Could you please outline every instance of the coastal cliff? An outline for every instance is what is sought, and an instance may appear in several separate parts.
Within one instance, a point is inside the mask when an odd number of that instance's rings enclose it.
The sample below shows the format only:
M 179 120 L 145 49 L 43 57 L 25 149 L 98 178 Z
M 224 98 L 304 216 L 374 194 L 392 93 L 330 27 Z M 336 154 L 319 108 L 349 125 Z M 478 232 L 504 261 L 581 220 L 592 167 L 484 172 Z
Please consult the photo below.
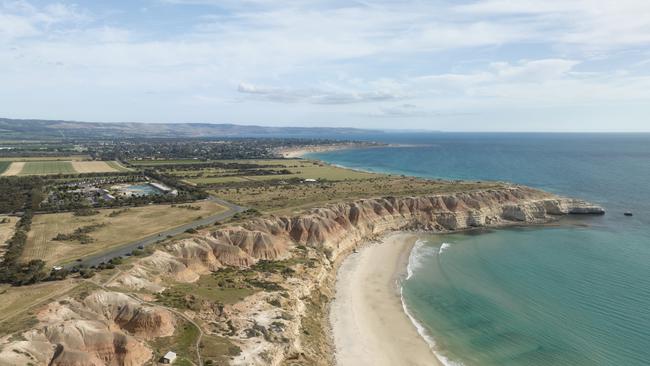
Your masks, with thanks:
M 287 256 L 287 249 L 293 246 L 302 245 L 322 250 L 331 261 L 365 240 L 379 236 L 389 231 L 406 230 L 419 230 L 437 232 L 445 232 L 477 227 L 543 223 L 555 220 L 564 215 L 573 214 L 603 214 L 604 210 L 600 207 L 580 200 L 565 198 L 522 186 L 508 186 L 503 188 L 448 194 L 440 194 L 416 197 L 390 197 L 365 199 L 313 209 L 297 215 L 254 219 L 237 226 L 229 227 L 177 242 L 168 247 L 168 251 L 188 269 L 200 264 L 211 270 L 224 265 L 248 266 L 261 259 L 272 260 Z
M 382 197 L 328 205 L 289 216 L 270 216 L 201 232 L 189 238 L 173 242 L 147 257 L 136 260 L 131 267 L 113 278 L 107 289 L 95 292 L 82 299 L 67 299 L 45 306 L 37 326 L 22 335 L 25 340 L 0 339 L 0 359 L 10 355 L 12 361 L 35 361 L 59 365 L 93 364 L 138 365 L 152 358 L 146 342 L 152 338 L 170 335 L 176 318 L 169 310 L 150 304 L 144 304 L 118 292 L 111 292 L 110 287 L 153 294 L 162 292 L 170 281 L 190 283 L 225 266 L 250 267 L 262 261 L 292 261 L 291 271 L 268 275 L 266 281 L 279 280 L 279 287 L 255 293 L 238 302 L 222 306 L 204 305 L 184 312 L 185 316 L 203 324 L 203 332 L 227 338 L 242 350 L 228 360 L 232 365 L 331 364 L 331 345 L 328 338 L 325 314 L 328 302 L 333 297 L 332 286 L 336 267 L 341 258 L 356 247 L 392 231 L 417 230 L 436 232 L 447 232 L 477 227 L 497 227 L 506 225 L 547 223 L 567 214 L 603 214 L 602 208 L 583 201 L 561 197 L 526 187 L 505 184 L 500 188 L 413 197 Z M 94 334 L 95 343 L 82 342 L 80 334 Z

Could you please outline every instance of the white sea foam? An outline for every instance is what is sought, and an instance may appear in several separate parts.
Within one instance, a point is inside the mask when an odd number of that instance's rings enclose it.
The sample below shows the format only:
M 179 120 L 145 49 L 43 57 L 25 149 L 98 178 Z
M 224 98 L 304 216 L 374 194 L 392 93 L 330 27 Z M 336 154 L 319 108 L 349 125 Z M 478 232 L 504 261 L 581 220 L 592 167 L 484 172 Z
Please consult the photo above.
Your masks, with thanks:
M 426 240 L 418 239 L 414 245 L 410 253 L 407 268 L 407 274 L 406 278 L 407 280 L 411 278 L 415 271 L 423 265 L 423 258 L 435 254 L 435 249 L 430 247 L 426 245 Z
M 426 245 L 426 240 L 418 239 L 414 245 L 410 254 L 407 269 L 407 275 L 406 280 L 410 279 L 413 275 L 414 271 L 421 267 L 426 257 L 441 253 L 445 250 L 450 247 L 450 243 L 443 243 L 439 249 Z M 403 310 L 409 318 L 419 334 L 425 341 L 441 364 L 448 366 L 463 366 L 463 364 L 458 362 L 453 361 L 442 355 L 436 350 L 436 343 L 433 337 L 429 334 L 424 326 L 419 323 L 407 308 L 403 294 L 403 284 L 400 288 L 400 294 Z
M 400 289 L 400 294 L 402 306 L 405 313 L 409 318 L 416 329 L 418 333 L 425 341 L 437 359 L 445 366 L 463 366 L 463 364 L 459 362 L 453 361 L 439 353 L 436 349 L 436 343 L 434 339 L 427 331 L 425 327 L 420 324 L 410 312 L 407 307 L 404 299 L 403 292 L 403 286 Z
M 441 254 L 449 248 L 451 247 L 451 244 L 449 243 L 442 243 L 442 245 L 440 246 L 438 254 Z

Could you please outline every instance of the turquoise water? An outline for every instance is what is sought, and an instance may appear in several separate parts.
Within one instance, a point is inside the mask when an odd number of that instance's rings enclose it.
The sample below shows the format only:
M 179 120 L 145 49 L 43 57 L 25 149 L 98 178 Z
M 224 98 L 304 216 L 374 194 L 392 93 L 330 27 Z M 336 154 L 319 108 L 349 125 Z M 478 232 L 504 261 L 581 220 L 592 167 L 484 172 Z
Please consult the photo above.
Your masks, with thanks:
M 460 234 L 423 236 L 412 253 L 411 276 L 403 285 L 404 300 L 409 310 L 435 342 L 438 353 L 453 363 L 468 365 L 649 365 L 650 358 L 650 135 L 510 134 L 426 134 L 422 135 L 386 135 L 381 138 L 385 141 L 419 146 L 331 152 L 311 155 L 329 162 L 369 170 L 433 177 L 513 181 L 600 203 L 609 211 L 605 216 L 567 221 L 558 227 L 493 230 Z M 622 216 L 628 210 L 634 212 L 634 217 Z
M 160 194 L 160 191 L 154 187 L 147 184 L 132 184 L 134 185 L 126 186 L 125 189 L 127 190 L 138 196 L 149 196 L 155 194 Z

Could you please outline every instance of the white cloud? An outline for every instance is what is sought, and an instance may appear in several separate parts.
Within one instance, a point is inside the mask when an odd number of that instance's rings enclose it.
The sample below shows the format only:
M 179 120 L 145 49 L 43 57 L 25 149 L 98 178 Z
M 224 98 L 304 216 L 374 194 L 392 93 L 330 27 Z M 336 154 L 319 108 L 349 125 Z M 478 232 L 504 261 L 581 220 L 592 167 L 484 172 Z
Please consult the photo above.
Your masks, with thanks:
M 528 20 L 532 26 L 537 26 L 545 30 L 546 40 L 593 48 L 613 48 L 650 43 L 650 2 L 643 0 L 547 0 L 543 1 L 527 0 L 486 0 L 457 6 L 453 9 L 458 13 L 476 17 L 519 17 Z
M 424 110 L 416 105 L 408 103 L 403 103 L 405 104 L 393 105 L 379 108 L 377 111 L 373 111 L 368 115 L 375 117 L 402 118 L 406 118 L 423 116 L 427 114 Z
M 505 62 L 495 62 L 490 64 L 490 68 L 495 71 L 495 76 L 501 80 L 534 81 L 541 81 L 552 80 L 564 76 L 575 66 L 579 64 L 580 61 L 559 59 L 541 59 L 543 60 L 522 61 L 515 65 Z
M 69 24 L 76 24 L 90 20 L 90 16 L 83 12 L 78 11 L 75 6 L 61 3 L 54 3 L 38 8 L 25 1 L 17 0 L 0 2 L 0 40 L 6 41 L 19 38 L 30 37 L 44 34 L 47 30 L 56 25 Z
M 0 13 L 0 40 L 5 39 L 11 39 L 32 36 L 36 35 L 40 33 L 30 20 L 22 17 Z
M 262 87 L 247 83 L 240 83 L 237 89 L 239 93 L 250 95 L 272 102 L 289 103 L 303 102 L 317 104 L 346 104 L 372 102 L 379 102 L 399 99 L 400 95 L 387 91 L 371 91 L 357 92 L 326 90 L 312 89 L 290 89 L 266 87 Z
M 497 106 L 522 108 L 533 105 L 601 104 L 648 99 L 647 60 L 650 41 L 650 1 L 562 0 L 535 1 L 531 0 L 443 1 L 424 2 L 419 0 L 362 2 L 289 0 L 160 0 L 147 5 L 147 23 L 119 15 L 134 10 L 131 16 L 143 16 L 139 9 L 121 8 L 100 13 L 64 2 L 43 3 L 0 0 L 0 74 L 5 90 L 45 100 L 53 94 L 70 99 L 48 105 L 47 112 L 55 115 L 59 104 L 64 111 L 87 108 L 86 114 L 101 113 L 101 109 L 91 109 L 91 98 L 111 97 L 114 104 L 124 103 L 138 109 L 145 98 L 164 119 L 173 111 L 202 114 L 204 120 L 221 113 L 253 115 L 245 106 L 252 103 L 274 113 L 275 120 L 293 116 L 303 120 L 329 118 L 343 121 L 359 115 L 414 120 L 444 113 L 478 112 Z M 0 111 L 34 111 L 34 105 L 17 98 L 0 100 Z M 157 18 L 162 7 L 167 15 L 170 7 L 176 7 L 173 19 Z M 188 100 L 205 102 L 189 110 L 181 103 Z

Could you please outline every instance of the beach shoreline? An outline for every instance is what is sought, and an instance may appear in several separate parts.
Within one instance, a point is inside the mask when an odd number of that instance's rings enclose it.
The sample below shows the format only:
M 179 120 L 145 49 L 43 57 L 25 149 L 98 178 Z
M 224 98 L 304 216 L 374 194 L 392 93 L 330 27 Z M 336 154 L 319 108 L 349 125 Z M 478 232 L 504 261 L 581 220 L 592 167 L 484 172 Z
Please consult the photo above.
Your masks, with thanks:
M 373 142 L 351 142 L 347 143 L 342 143 L 318 145 L 300 146 L 296 147 L 280 148 L 273 151 L 281 158 L 291 159 L 304 158 L 305 155 L 312 153 L 317 153 L 334 151 L 358 149 L 381 148 L 392 147 L 390 148 L 401 147 L 415 147 L 421 145 L 405 144 L 393 144 Z
M 329 320 L 335 351 L 335 361 L 338 366 L 369 364 L 376 365 L 442 365 L 405 311 L 401 295 L 401 281 L 406 277 L 409 258 L 417 236 L 411 233 L 393 233 L 384 237 L 379 244 L 370 243 L 345 258 L 338 269 L 336 276 L 336 296 L 330 305 Z
M 357 149 L 375 147 L 382 147 L 385 145 L 379 145 L 371 143 L 336 143 L 338 144 L 315 145 L 286 148 L 279 149 L 274 152 L 284 158 L 290 159 L 301 158 L 310 153 L 315 153 L 353 149 Z

